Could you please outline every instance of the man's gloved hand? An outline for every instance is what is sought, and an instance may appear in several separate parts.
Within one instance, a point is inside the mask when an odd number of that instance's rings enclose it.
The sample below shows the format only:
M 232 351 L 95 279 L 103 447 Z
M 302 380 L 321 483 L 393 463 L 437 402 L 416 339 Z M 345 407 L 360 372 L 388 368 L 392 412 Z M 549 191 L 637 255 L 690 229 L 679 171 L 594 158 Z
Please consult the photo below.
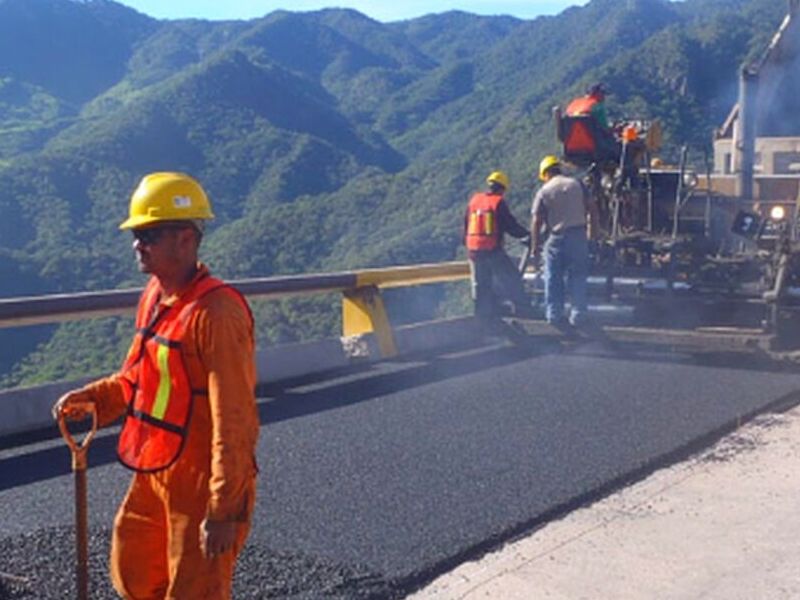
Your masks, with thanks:
M 81 390 L 74 390 L 63 395 L 59 399 L 53 406 L 50 413 L 57 422 L 62 414 L 67 421 L 78 421 L 88 418 L 91 414 L 91 409 L 93 402 L 88 392 Z

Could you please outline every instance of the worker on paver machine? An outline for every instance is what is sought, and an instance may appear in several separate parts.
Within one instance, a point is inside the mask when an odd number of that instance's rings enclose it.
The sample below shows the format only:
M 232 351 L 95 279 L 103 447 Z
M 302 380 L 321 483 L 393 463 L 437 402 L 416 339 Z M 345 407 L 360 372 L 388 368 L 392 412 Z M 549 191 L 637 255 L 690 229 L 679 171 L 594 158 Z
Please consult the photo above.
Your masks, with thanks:
M 604 232 L 615 238 L 620 232 L 641 229 L 645 224 L 645 211 L 640 205 L 645 195 L 645 180 L 640 174 L 641 167 L 646 165 L 648 153 L 659 148 L 661 140 L 661 131 L 658 122 L 642 119 L 627 119 L 609 124 L 605 106 L 607 90 L 603 84 L 599 83 L 588 88 L 586 94 L 572 100 L 562 112 L 560 108 L 555 109 L 557 136 L 563 147 L 563 160 L 585 171 L 584 176 L 590 191 L 596 198 Z
M 609 123 L 605 106 L 606 88 L 601 82 L 587 89 L 586 94 L 572 100 L 565 109 L 559 124 L 559 139 L 563 142 L 565 158 L 574 164 L 605 162 L 617 163 L 620 155 L 621 145 Z

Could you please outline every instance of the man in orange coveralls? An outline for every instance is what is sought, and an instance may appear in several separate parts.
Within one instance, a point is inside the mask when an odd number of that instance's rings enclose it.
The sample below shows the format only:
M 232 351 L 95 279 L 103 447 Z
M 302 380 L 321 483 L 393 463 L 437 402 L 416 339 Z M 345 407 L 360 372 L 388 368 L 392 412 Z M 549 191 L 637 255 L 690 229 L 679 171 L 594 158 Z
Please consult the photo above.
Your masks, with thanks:
M 249 307 L 240 293 L 213 277 L 197 257 L 204 221 L 213 218 L 209 202 L 201 186 L 186 174 L 161 172 L 145 176 L 131 198 L 129 217 L 119 228 L 132 230 L 139 270 L 152 275 L 139 302 L 134 340 L 120 372 L 62 396 L 53 407 L 54 418 L 83 419 L 93 403 L 102 426 L 125 416 L 117 451 L 121 462 L 136 472 L 115 520 L 110 561 L 111 578 L 117 591 L 126 599 L 218 600 L 230 598 L 234 564 L 248 534 L 254 501 L 256 467 L 254 452 L 259 426 L 254 395 L 255 378 L 253 322 Z

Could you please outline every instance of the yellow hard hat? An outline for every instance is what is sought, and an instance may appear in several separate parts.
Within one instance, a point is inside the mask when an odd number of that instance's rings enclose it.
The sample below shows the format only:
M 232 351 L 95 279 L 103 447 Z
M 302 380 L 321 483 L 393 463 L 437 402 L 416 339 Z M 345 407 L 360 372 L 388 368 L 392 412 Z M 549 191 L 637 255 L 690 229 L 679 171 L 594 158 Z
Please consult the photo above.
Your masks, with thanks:
M 133 193 L 130 203 L 129 216 L 118 228 L 123 229 L 132 229 L 164 221 L 214 219 L 209 200 L 198 182 L 186 174 L 174 172 L 156 172 L 145 176 Z
M 540 163 L 539 168 L 539 178 L 544 181 L 546 172 L 551 168 L 555 166 L 560 166 L 561 162 L 556 156 L 552 155 L 548 155 L 543 158 Z
M 494 171 L 487 177 L 486 182 L 487 184 L 496 183 L 502 185 L 506 189 L 508 189 L 510 184 L 508 176 L 504 172 L 500 171 Z

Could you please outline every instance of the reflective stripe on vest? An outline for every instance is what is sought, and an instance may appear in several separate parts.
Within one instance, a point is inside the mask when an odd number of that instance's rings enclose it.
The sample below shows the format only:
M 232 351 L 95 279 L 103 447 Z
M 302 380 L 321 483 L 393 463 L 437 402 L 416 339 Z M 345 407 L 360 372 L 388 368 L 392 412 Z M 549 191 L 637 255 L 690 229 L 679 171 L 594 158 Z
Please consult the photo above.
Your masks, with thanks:
M 494 220 L 494 213 L 490 211 L 486 211 L 479 209 L 476 212 L 470 213 L 469 225 L 468 230 L 468 235 L 474 235 L 489 236 L 494 235 L 495 231 Z
M 467 250 L 493 250 L 499 246 L 500 234 L 497 222 L 497 209 L 503 198 L 502 194 L 476 193 L 469 202 L 466 242 Z
M 250 315 L 249 307 L 241 294 L 218 279 L 206 275 L 202 277 L 174 304 L 168 307 L 159 307 L 160 287 L 154 277 L 148 284 L 140 302 L 136 320 L 137 329 L 136 342 L 122 369 L 128 408 L 118 445 L 118 457 L 125 466 L 140 472 L 154 472 L 168 467 L 180 456 L 185 440 L 191 415 L 194 396 L 207 394 L 205 390 L 192 390 L 183 356 L 182 345 L 198 300 L 212 291 L 219 290 L 236 298 Z
M 160 375 L 159 383 L 153 408 L 150 414 L 157 419 L 162 419 L 163 421 L 170 395 L 171 387 L 170 374 L 168 356 L 169 358 L 169 347 L 159 345 L 157 352 L 158 364 Z

